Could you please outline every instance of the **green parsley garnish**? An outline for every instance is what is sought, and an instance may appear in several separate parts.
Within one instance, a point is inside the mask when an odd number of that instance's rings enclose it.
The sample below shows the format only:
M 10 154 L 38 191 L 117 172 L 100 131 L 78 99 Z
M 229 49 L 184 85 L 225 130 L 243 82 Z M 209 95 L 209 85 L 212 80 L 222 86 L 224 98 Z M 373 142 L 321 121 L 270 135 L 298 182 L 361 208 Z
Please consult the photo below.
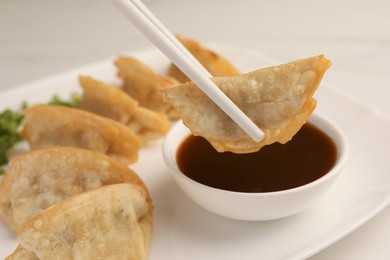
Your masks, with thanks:
M 23 120 L 23 115 L 21 112 L 13 111 L 10 109 L 5 109 L 0 115 L 0 166 L 4 165 L 4 164 L 8 163 L 7 151 L 14 146 L 17 142 L 21 140 L 21 137 L 18 131 L 18 129 Z M 2 174 L 4 170 L 1 167 L 0 174 Z
M 50 105 L 57 105 L 70 107 L 74 108 L 78 108 L 81 101 L 81 97 L 78 95 L 74 93 L 73 93 L 69 101 L 61 99 L 58 95 L 54 95 L 50 101 L 47 103 Z

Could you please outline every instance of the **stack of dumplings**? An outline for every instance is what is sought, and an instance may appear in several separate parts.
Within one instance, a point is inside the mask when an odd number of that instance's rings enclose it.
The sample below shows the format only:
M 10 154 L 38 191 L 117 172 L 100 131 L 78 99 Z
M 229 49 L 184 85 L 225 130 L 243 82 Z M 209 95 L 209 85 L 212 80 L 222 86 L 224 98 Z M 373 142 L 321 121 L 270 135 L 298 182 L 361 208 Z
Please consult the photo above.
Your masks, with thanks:
M 103 257 L 114 257 L 113 253 L 132 256 L 136 259 L 146 259 L 148 254 L 152 231 L 152 219 L 153 203 L 148 191 L 140 177 L 127 167 L 106 155 L 85 149 L 70 147 L 57 147 L 34 150 L 14 158 L 10 163 L 0 184 L 0 215 L 18 235 L 19 246 L 9 259 L 51 259 L 56 256 L 65 259 L 77 258 L 86 259 L 92 259 L 96 251 Z M 118 252 L 112 251 L 113 248 L 121 248 Z

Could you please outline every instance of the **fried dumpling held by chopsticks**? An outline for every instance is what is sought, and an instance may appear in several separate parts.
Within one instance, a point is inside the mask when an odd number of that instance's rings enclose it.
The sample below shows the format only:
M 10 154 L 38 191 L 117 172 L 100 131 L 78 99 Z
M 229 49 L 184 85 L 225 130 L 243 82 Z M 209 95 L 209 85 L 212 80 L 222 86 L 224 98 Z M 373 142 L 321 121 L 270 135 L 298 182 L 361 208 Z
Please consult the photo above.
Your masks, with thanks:
M 211 75 L 215 77 L 226 76 L 231 76 L 240 75 L 239 71 L 227 60 L 223 57 L 215 52 L 203 46 L 194 40 L 186 38 L 180 35 L 175 36 L 206 69 Z M 173 64 L 172 63 L 168 70 L 168 75 L 174 78 L 183 83 L 190 81 L 190 80 L 178 67 Z
M 131 129 L 144 143 L 150 141 L 160 138 L 165 135 L 170 128 L 171 123 L 167 116 L 162 113 L 158 113 L 146 108 L 139 106 L 138 102 L 118 88 L 112 85 L 106 84 L 89 77 L 80 77 L 79 80 L 84 91 L 83 92 L 80 108 L 88 111 L 117 121 L 125 125 Z
M 152 235 L 152 226 L 151 207 L 147 199 L 147 192 L 138 185 L 123 183 L 104 186 L 94 190 L 86 192 L 63 201 L 47 209 L 29 222 L 25 226 L 18 235 L 19 245 L 15 251 L 8 259 L 45 259 L 127 259 L 142 260 L 147 259 Z
M 34 150 L 13 158 L 6 169 L 4 176 L 0 183 L 0 216 L 17 234 L 30 219 L 43 212 L 47 208 L 65 199 L 102 186 L 119 183 L 132 183 L 146 189 L 145 185 L 138 175 L 126 166 L 103 154 L 84 149 L 69 147 L 54 147 Z M 150 204 L 152 199 L 147 197 Z
M 118 75 L 123 81 L 122 87 L 123 91 L 139 102 L 140 106 L 150 109 L 159 113 L 164 113 L 171 119 L 177 119 L 178 116 L 174 108 L 169 104 L 164 102 L 162 97 L 161 90 L 167 89 L 180 84 L 176 79 L 160 75 L 150 67 L 135 58 L 122 56 L 116 59 L 114 63 L 118 70 Z
M 277 142 L 284 144 L 290 140 L 306 121 L 316 106 L 316 100 L 312 97 L 330 63 L 323 55 L 310 58 L 296 61 L 275 67 L 271 67 L 244 74 L 238 76 L 213 78 L 213 82 L 250 118 L 260 127 L 265 134 L 265 138 L 260 142 L 255 142 L 215 104 L 192 82 L 164 91 L 165 98 L 176 108 L 185 125 L 189 128 L 194 135 L 204 136 L 218 152 L 230 151 L 236 153 L 249 153 L 257 151 L 264 146 Z
M 29 144 L 32 149 L 57 146 L 70 146 L 83 148 L 106 154 L 122 163 L 126 164 L 135 163 L 138 159 L 138 152 L 141 146 L 141 141 L 129 128 L 113 120 L 99 116 L 89 112 L 78 109 L 52 105 L 38 105 L 25 110 L 25 124 L 22 132 L 22 136 Z

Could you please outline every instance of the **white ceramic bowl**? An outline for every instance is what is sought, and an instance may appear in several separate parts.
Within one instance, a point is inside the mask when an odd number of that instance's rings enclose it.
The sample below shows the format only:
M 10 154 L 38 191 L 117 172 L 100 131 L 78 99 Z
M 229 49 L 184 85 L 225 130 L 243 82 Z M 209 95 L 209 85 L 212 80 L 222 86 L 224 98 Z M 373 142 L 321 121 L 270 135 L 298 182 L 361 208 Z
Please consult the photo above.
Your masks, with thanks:
M 181 121 L 174 125 L 165 138 L 163 143 L 162 150 L 164 159 L 175 181 L 188 196 L 197 204 L 213 213 L 229 218 L 241 220 L 255 221 L 276 219 L 286 217 L 302 211 L 315 203 L 320 197 L 326 193 L 339 175 L 346 161 L 348 154 L 348 147 L 346 139 L 342 132 L 331 122 L 327 119 L 314 113 L 310 118 L 309 121 L 331 137 L 336 144 L 337 152 L 337 156 L 336 163 L 332 170 L 319 179 L 305 185 L 286 190 L 273 192 L 259 193 L 234 192 L 210 187 L 192 180 L 181 172 L 178 167 L 176 160 L 177 149 L 186 137 L 190 136 L 190 131 L 185 127 Z

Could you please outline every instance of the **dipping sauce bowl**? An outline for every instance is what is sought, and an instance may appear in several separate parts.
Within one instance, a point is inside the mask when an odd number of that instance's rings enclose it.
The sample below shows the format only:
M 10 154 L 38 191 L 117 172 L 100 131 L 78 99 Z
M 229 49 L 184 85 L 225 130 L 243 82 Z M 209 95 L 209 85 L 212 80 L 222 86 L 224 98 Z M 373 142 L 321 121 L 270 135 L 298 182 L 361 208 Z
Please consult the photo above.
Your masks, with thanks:
M 271 220 L 286 217 L 297 213 L 309 207 L 319 200 L 330 188 L 342 171 L 348 156 L 348 146 L 346 138 L 337 126 L 329 120 L 324 117 L 314 113 L 307 121 L 312 125 L 328 136 L 335 146 L 335 157 L 334 162 L 329 170 L 316 179 L 302 185 L 280 190 L 272 191 L 234 191 L 217 187 L 213 187 L 199 182 L 189 177 L 181 171 L 178 162 L 178 152 L 183 143 L 191 134 L 188 128 L 180 121 L 173 126 L 165 138 L 163 143 L 162 150 L 164 160 L 173 178 L 186 195 L 197 204 L 205 209 L 218 215 L 233 219 L 252 221 Z M 237 172 L 237 182 L 241 181 L 242 173 Z M 291 177 L 292 172 L 286 172 L 285 175 Z M 219 174 L 223 179 L 223 171 Z M 281 179 L 275 178 L 276 183 Z M 311 160 L 305 156 L 304 160 Z M 204 162 L 207 168 L 207 161 Z M 278 186 L 277 183 L 273 186 Z

